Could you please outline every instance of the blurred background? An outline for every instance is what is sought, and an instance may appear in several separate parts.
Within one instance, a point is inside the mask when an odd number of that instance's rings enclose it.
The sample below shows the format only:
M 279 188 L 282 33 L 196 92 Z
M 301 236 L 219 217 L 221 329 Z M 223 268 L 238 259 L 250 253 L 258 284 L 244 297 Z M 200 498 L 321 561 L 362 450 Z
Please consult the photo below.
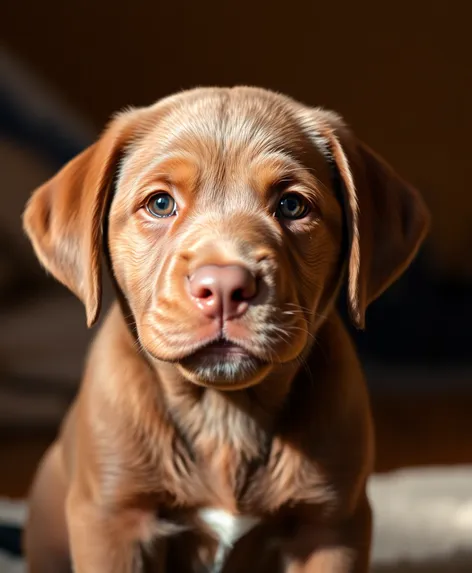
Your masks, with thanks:
M 202 85 L 252 84 L 282 91 L 306 103 L 325 106 L 340 112 L 363 140 L 380 153 L 422 193 L 432 213 L 433 227 L 427 243 L 406 275 L 368 310 L 366 332 L 354 333 L 367 374 L 377 429 L 377 471 L 381 474 L 407 468 L 465 468 L 472 463 L 472 204 L 471 182 L 472 78 L 469 6 L 465 3 L 394 2 L 316 2 L 309 0 L 282 2 L 163 1 L 49 0 L 41 1 L 3 2 L 0 23 L 0 357 L 0 496 L 24 497 L 37 461 L 55 433 L 59 422 L 77 386 L 87 344 L 94 332 L 87 332 L 81 304 L 43 273 L 21 231 L 20 215 L 32 190 L 93 141 L 112 113 L 127 105 L 146 105 L 177 90 Z M 468 526 L 472 541 L 472 481 L 471 477 Z M 437 571 L 430 562 L 423 571 Z

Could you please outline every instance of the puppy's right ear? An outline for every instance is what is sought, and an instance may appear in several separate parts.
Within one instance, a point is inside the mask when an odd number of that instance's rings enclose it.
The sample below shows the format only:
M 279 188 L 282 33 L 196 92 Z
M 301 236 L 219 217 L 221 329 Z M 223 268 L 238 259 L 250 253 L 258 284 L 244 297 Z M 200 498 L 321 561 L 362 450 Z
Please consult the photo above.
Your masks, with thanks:
M 127 145 L 132 142 L 137 130 L 142 111 L 132 110 L 119 115 L 112 121 L 99 140 L 71 161 L 55 176 L 36 190 L 27 204 L 23 217 L 24 228 L 42 265 L 59 281 L 71 290 L 85 304 L 88 326 L 92 326 L 98 318 L 101 301 L 101 265 L 103 220 L 117 164 Z

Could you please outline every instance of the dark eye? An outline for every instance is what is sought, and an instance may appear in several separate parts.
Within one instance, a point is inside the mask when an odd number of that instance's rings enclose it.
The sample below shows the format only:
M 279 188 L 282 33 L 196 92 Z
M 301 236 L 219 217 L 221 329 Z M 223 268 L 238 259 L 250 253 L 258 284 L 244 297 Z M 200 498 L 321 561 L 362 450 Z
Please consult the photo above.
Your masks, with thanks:
M 302 218 L 307 215 L 309 208 L 309 204 L 301 195 L 294 193 L 288 193 L 282 197 L 279 203 L 277 211 L 277 216 L 293 220 Z
M 166 192 L 160 192 L 155 194 L 148 200 L 147 207 L 148 212 L 152 215 L 156 217 L 168 217 L 174 215 L 176 212 L 176 203 L 172 196 Z

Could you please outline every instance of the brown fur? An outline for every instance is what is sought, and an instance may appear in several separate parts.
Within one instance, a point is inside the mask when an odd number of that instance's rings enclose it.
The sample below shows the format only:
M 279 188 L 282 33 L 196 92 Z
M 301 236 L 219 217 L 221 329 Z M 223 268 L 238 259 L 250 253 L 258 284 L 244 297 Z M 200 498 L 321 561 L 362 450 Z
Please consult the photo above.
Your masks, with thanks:
M 349 131 L 334 113 L 306 107 L 280 95 L 253 88 L 215 89 L 187 91 L 144 109 L 130 110 L 117 116 L 97 142 L 33 194 L 24 215 L 25 228 L 43 265 L 85 303 L 89 325 L 97 320 L 100 304 L 100 263 L 104 241 L 120 302 L 113 305 L 92 346 L 80 391 L 58 438 L 46 456 L 32 490 L 26 548 L 31 573 L 68 570 L 70 557 L 76 573 L 136 572 L 144 562 L 156 571 L 205 571 L 217 546 L 196 515 L 199 508 L 214 507 L 261 518 L 261 524 L 235 544 L 225 571 L 366 573 L 368 566 L 371 531 L 370 509 L 365 490 L 373 459 L 372 424 L 367 394 L 356 354 L 334 306 L 343 279 L 346 256 L 347 301 L 354 323 L 363 327 L 366 305 L 379 296 L 410 262 L 428 229 L 428 215 L 419 195 Z M 202 316 L 185 291 L 185 277 L 202 264 L 241 264 L 261 278 L 265 296 L 244 315 L 221 326 Z M 218 337 L 219 330 L 254 356 L 250 367 L 203 372 L 192 353 L 201 343 Z M 307 197 L 314 208 L 305 219 L 283 223 L 273 216 L 280 182 Z M 153 220 L 143 206 L 155 190 L 169 191 L 180 204 L 177 217 Z M 343 197 L 339 198 L 333 185 L 333 170 L 342 181 Z M 343 215 L 347 224 L 349 250 L 343 251 Z

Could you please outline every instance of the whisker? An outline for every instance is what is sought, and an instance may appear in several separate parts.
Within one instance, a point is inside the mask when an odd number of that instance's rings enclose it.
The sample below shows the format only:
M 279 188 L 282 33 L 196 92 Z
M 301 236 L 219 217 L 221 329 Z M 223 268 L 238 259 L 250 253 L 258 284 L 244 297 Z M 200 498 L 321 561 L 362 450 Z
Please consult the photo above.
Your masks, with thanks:
M 291 330 L 295 331 L 300 331 L 304 333 L 308 336 L 315 340 L 315 336 L 305 328 L 296 326 L 294 325 L 289 326 L 291 327 L 287 327 Z
M 292 306 L 296 308 L 297 309 L 303 310 L 310 313 L 312 312 L 312 309 L 310 309 L 307 307 L 305 307 L 297 303 L 293 303 L 287 302 L 283 304 L 286 306 Z
M 300 364 L 304 370 L 308 375 L 308 377 L 313 387 L 314 385 L 315 387 L 315 381 L 313 377 L 313 374 L 308 364 L 306 359 L 298 356 Z

